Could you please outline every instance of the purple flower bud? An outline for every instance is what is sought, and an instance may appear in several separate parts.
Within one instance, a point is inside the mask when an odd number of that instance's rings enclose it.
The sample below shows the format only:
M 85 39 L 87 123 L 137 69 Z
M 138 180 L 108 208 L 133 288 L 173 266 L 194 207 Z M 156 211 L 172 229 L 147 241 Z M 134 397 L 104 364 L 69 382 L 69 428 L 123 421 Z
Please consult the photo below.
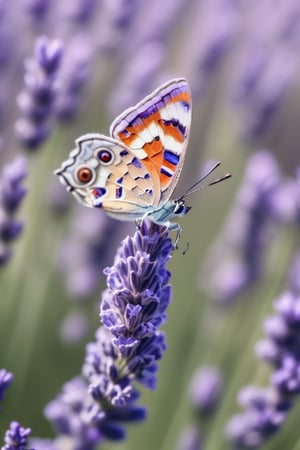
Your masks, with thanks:
M 205 367 L 198 369 L 193 378 L 190 388 L 190 398 L 193 405 L 198 413 L 205 415 L 211 414 L 214 410 L 220 398 L 223 386 L 223 382 L 221 374 L 218 370 L 212 367 Z
M 271 379 L 273 384 L 278 390 L 282 395 L 295 394 L 300 393 L 300 365 L 298 361 L 291 355 L 285 355 L 283 359 L 280 364 L 280 367 L 272 374 Z
M 6 391 L 8 389 L 13 380 L 13 374 L 4 369 L 1 369 L 0 372 L 0 403 L 3 399 Z
M 62 56 L 63 52 L 63 47 L 62 42 L 58 40 L 54 40 L 50 41 L 46 37 L 42 36 L 44 37 L 40 37 L 36 40 L 34 52 L 35 53 L 35 57 L 41 69 L 45 71 L 45 73 L 49 75 L 57 71 L 61 63 Z
M 59 334 L 61 338 L 65 343 L 72 344 L 76 343 L 82 340 L 85 336 L 88 330 L 88 326 L 87 319 L 85 315 L 78 311 L 74 311 L 67 316 L 63 321 L 60 326 Z
M 262 359 L 269 363 L 273 364 L 277 364 L 279 362 L 282 355 L 282 351 L 278 345 L 277 343 L 270 339 L 264 339 L 266 340 L 259 341 L 256 346 L 255 349 L 257 356 Z
M 22 184 L 24 179 L 26 176 L 26 160 L 22 157 L 16 157 L 11 163 L 4 167 L 1 178 L 0 183 L 0 203 L 6 212 L 10 214 L 15 212 L 22 200 L 26 193 L 26 190 Z
M 273 315 L 275 316 L 269 316 L 265 321 L 264 325 L 264 329 L 268 337 L 272 339 L 276 342 L 281 343 L 289 341 L 290 337 L 289 327 L 288 326 L 282 317 Z
M 179 439 L 176 445 L 176 450 L 200 450 L 203 448 L 203 444 L 202 437 L 197 427 L 195 426 L 190 426 L 185 429 L 179 438 Z
M 42 143 L 44 142 L 46 138 L 50 135 L 51 129 L 48 124 L 35 124 L 31 122 L 26 119 L 20 119 L 16 121 L 15 128 L 16 133 L 23 144 L 26 148 L 32 150 L 38 147 Z

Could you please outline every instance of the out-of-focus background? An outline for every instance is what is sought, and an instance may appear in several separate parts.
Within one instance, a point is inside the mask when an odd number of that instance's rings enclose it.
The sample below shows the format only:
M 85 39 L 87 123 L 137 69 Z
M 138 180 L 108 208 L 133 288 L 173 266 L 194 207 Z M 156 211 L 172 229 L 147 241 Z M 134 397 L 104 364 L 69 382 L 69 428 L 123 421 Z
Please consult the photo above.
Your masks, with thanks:
M 142 390 L 141 403 L 148 408 L 148 419 L 141 424 L 128 426 L 128 439 L 120 444 L 105 443 L 102 448 L 165 450 L 176 449 L 183 429 L 196 419 L 189 395 L 189 386 L 194 373 L 201 366 L 218 368 L 223 377 L 223 391 L 214 415 L 208 419 L 196 418 L 207 450 L 229 449 L 223 430 L 230 417 L 241 410 L 236 400 L 240 388 L 249 384 L 268 386 L 271 367 L 256 356 L 254 347 L 263 337 L 265 316 L 272 314 L 272 303 L 289 285 L 288 272 L 299 243 L 299 162 L 300 114 L 299 93 L 300 5 L 297 0 L 173 0 L 144 2 L 140 0 L 50 0 L 2 0 L 0 4 L 0 147 L 1 183 L 6 186 L 5 168 L 16 158 L 25 158 L 26 176 L 22 182 L 27 191 L 12 219 L 24 224 L 16 239 L 1 237 L 0 308 L 0 366 L 14 373 L 15 379 L 2 404 L 0 427 L 2 436 L 12 418 L 31 428 L 33 436 L 52 437 L 54 432 L 42 414 L 45 405 L 54 398 L 67 380 L 80 373 L 86 344 L 92 340 L 99 323 L 99 302 L 105 285 L 104 268 L 112 264 L 114 254 L 124 236 L 135 232 L 135 224 L 110 220 L 102 211 L 85 208 L 66 192 L 52 172 L 67 158 L 77 136 L 90 132 L 109 133 L 110 122 L 126 108 L 133 105 L 165 81 L 175 77 L 185 77 L 190 84 L 193 101 L 192 129 L 183 172 L 176 191 L 179 195 L 218 159 L 222 163 L 215 177 L 231 172 L 231 180 L 201 191 L 187 199 L 193 210 L 181 220 L 183 235 L 169 265 L 172 275 L 173 297 L 164 329 L 169 347 L 160 363 L 157 391 Z M 297 404 L 280 431 L 262 447 L 275 450 L 297 449 L 299 408 Z M 42 76 L 42 63 L 37 58 L 37 41 L 42 35 L 50 41 L 54 53 L 62 42 L 58 65 Z M 47 106 L 40 115 L 34 111 L 33 99 L 36 86 L 51 90 L 42 100 Z

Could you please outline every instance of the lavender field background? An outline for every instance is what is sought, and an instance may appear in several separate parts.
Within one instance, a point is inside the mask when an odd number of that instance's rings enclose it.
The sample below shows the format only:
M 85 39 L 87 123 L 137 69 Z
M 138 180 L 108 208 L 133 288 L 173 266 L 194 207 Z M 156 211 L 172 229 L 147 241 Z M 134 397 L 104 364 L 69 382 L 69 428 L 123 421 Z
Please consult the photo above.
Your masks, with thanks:
M 228 450 L 233 449 L 300 450 L 299 412 L 300 372 L 300 124 L 299 57 L 300 43 L 300 3 L 296 0 L 173 0 L 145 2 L 141 0 L 0 0 L 0 431 L 4 449 L 69 450 L 117 449 L 170 450 Z M 183 231 L 178 250 L 172 251 L 166 231 L 149 224 L 137 232 L 135 224 L 115 221 L 101 211 L 80 206 L 52 174 L 68 156 L 76 138 L 88 132 L 109 133 L 109 125 L 116 116 L 171 78 L 185 77 L 191 86 L 193 102 L 192 128 L 184 168 L 176 190 L 179 196 L 216 161 L 222 161 L 215 177 L 231 172 L 233 178 L 194 194 L 186 200 L 193 209 L 180 221 Z M 129 292 L 135 282 L 124 277 L 120 263 L 143 270 L 138 253 L 142 247 L 152 275 L 139 294 L 145 300 L 151 290 L 158 309 L 140 315 L 127 298 L 128 315 L 111 305 L 119 275 Z M 109 321 L 104 305 L 109 305 L 118 321 L 139 324 L 132 335 L 139 343 L 133 357 L 120 356 L 124 342 L 116 344 L 112 337 L 125 339 L 122 330 Z M 12 420 L 31 430 L 31 434 L 15 426 L 3 437 Z M 125 236 L 133 236 L 122 245 L 123 256 L 113 259 Z M 101 296 L 107 285 L 101 308 L 102 328 L 99 315 Z M 148 232 L 154 243 L 146 245 Z M 129 259 L 130 242 L 135 249 Z

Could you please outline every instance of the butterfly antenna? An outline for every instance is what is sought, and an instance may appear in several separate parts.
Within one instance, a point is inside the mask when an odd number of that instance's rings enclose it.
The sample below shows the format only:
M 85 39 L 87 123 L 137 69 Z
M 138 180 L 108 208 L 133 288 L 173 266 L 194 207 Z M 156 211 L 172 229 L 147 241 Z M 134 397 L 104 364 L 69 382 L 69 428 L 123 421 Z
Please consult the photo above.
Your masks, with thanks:
M 183 194 L 180 199 L 182 199 L 200 190 L 219 183 L 231 177 L 231 176 L 230 172 L 221 177 L 214 180 L 207 184 L 199 186 L 200 183 L 204 180 L 215 170 L 219 167 L 221 163 L 217 162 L 209 169 L 210 170 L 206 173 L 185 192 Z

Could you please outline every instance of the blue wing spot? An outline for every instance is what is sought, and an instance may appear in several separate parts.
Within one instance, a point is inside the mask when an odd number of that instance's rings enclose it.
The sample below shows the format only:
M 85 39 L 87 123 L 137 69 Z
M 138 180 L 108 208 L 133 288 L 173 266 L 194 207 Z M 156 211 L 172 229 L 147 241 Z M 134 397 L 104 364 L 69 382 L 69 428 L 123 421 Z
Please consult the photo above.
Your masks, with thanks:
M 136 168 L 142 168 L 142 164 L 141 163 L 137 157 L 134 157 L 131 162 Z
M 163 120 L 163 121 L 166 126 L 170 126 L 171 125 L 177 128 L 184 137 L 186 132 L 186 127 L 181 124 L 177 119 L 172 119 L 170 120 Z
M 173 172 L 168 171 L 166 168 L 162 167 L 161 166 L 160 173 L 161 173 L 169 177 L 172 177 L 173 176 Z
M 171 151 L 166 149 L 165 151 L 164 149 L 164 159 L 170 163 L 174 165 L 177 165 L 179 161 L 179 156 L 174 153 Z
M 151 195 L 153 194 L 153 190 L 151 189 L 145 189 L 145 193 Z
M 116 198 L 118 199 L 122 197 L 123 189 L 122 187 L 117 187 L 116 190 Z
M 123 157 L 127 155 L 128 155 L 128 151 L 127 150 L 123 150 L 120 152 L 120 156 Z
M 116 180 L 117 185 L 118 184 L 122 184 L 123 182 L 123 177 L 120 177 L 120 178 Z
M 182 105 L 186 112 L 189 112 L 190 108 L 190 104 L 186 102 L 182 101 L 184 102 L 181 102 Z
M 144 179 L 149 179 L 150 178 L 150 174 L 148 173 L 147 172 L 144 176 Z
M 107 193 L 106 188 L 102 187 L 98 188 L 94 188 L 93 190 L 93 193 L 96 199 L 99 199 L 97 198 L 101 197 Z

